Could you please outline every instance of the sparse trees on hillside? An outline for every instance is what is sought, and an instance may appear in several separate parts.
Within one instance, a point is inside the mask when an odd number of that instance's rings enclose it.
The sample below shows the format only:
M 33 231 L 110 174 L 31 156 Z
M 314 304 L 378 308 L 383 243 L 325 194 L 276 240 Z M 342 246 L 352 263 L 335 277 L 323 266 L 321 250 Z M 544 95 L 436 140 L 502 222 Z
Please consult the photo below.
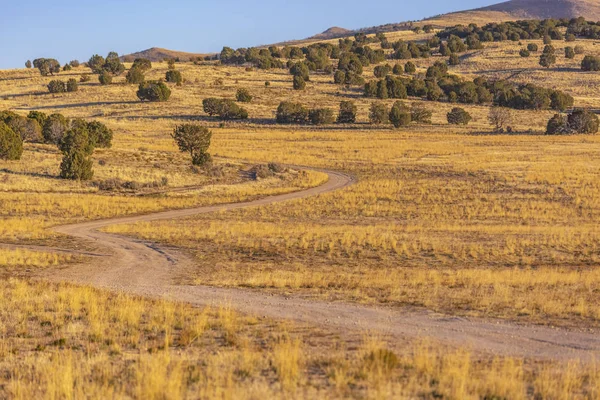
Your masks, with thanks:
M 565 116 L 558 114 L 555 115 L 549 120 L 546 131 L 546 135 L 571 134 L 597 134 L 600 126 L 600 121 L 597 115 L 589 110 L 579 109 L 575 109 L 573 112 Z
M 195 124 L 185 124 L 176 127 L 172 135 L 181 152 L 186 152 L 190 154 L 193 164 L 199 166 L 207 164 L 212 159 L 208 151 L 211 141 L 212 133 L 208 128 Z

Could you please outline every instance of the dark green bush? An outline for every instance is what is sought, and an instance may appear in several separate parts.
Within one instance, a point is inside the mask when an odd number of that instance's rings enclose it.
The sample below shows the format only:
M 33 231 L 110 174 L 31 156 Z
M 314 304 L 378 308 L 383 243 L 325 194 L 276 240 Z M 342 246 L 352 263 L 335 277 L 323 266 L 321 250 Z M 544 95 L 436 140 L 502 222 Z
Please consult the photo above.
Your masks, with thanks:
M 248 112 L 243 108 L 237 105 L 234 101 L 227 99 L 222 99 L 220 103 L 218 115 L 220 119 L 225 120 L 229 120 L 248 119 Z
M 133 63 L 131 69 L 136 68 L 137 68 L 144 73 L 151 69 L 152 69 L 152 64 L 150 60 L 143 58 L 136 58 Z
M 42 76 L 53 75 L 60 72 L 61 67 L 59 62 L 55 59 L 49 59 L 42 58 L 33 60 L 33 66 L 39 70 Z
M 176 70 L 168 70 L 165 77 L 166 81 L 170 83 L 174 83 L 178 86 L 182 86 L 183 78 L 181 72 Z
M 297 76 L 302 78 L 305 82 L 310 80 L 310 72 L 308 66 L 303 62 L 298 62 L 294 64 L 293 64 L 291 68 L 290 67 L 290 72 L 293 76 Z
M 470 114 L 462 108 L 454 107 L 447 115 L 447 119 L 449 124 L 461 125 L 466 125 L 470 122 L 472 118 Z
M 530 51 L 526 49 L 521 49 L 519 53 L 520 56 L 524 58 L 530 57 Z
M 338 123 L 347 124 L 356 122 L 356 118 L 357 108 L 355 104 L 351 101 L 342 101 L 340 104 L 339 112 L 337 120 Z
M 28 69 L 32 68 L 32 62 L 29 60 L 28 59 L 25 63 L 25 67 Z
M 137 84 L 137 85 L 141 84 L 145 82 L 145 76 L 143 70 L 137 67 L 133 68 L 133 66 L 128 72 L 126 75 L 126 82 L 130 84 Z
M 211 142 L 212 133 L 208 128 L 194 124 L 185 124 L 176 127 L 172 135 L 181 152 L 186 152 L 190 154 L 193 164 L 201 166 L 209 162 L 211 158 L 208 152 Z
M 252 101 L 253 97 L 248 90 L 249 89 L 243 88 L 241 88 L 237 90 L 236 94 L 236 98 L 238 102 L 246 103 L 250 103 Z
M 416 71 L 416 65 L 410 61 L 406 63 L 404 67 L 404 72 L 408 74 L 414 74 Z
M 537 44 L 533 43 L 529 43 L 527 46 L 527 50 L 530 52 L 537 52 L 539 49 Z
M 276 118 L 277 123 L 290 124 L 294 123 L 297 124 L 302 124 L 308 121 L 309 112 L 303 105 L 299 103 L 294 103 L 285 101 L 281 102 L 277 109 Z
M 23 151 L 23 142 L 20 136 L 16 133 L 7 125 L 3 122 L 0 122 L 0 159 L 5 160 L 18 160 L 21 158 Z
M 389 114 L 385 104 L 381 103 L 372 103 L 370 107 L 369 120 L 371 124 L 384 124 L 389 122 Z
M 304 90 L 306 86 L 306 82 L 305 81 L 301 76 L 295 75 L 294 74 L 293 81 L 293 89 L 296 90 Z
M 113 82 L 112 81 L 113 78 L 111 74 L 105 71 L 101 72 L 98 78 L 101 85 L 109 85 Z
M 72 151 L 64 155 L 60 167 L 60 177 L 64 179 L 79 180 L 84 181 L 93 179 L 93 163 L 89 155 L 82 151 Z
M 45 113 L 37 111 L 30 111 L 27 117 L 28 118 L 37 121 L 40 127 L 43 127 L 46 121 L 47 117 Z
M 112 145 L 113 131 L 104 124 L 100 122 L 96 121 L 91 122 L 87 123 L 87 127 L 90 143 L 96 148 L 110 148 Z
M 576 58 L 575 57 L 575 53 L 573 48 L 568 46 L 566 47 L 565 48 L 565 58 L 570 59 Z
M 70 66 L 74 68 L 78 68 L 80 66 L 80 62 L 77 60 L 71 60 L 69 63 Z
M 400 101 L 396 101 L 393 105 L 390 111 L 389 116 L 389 121 L 397 128 L 409 125 L 411 121 L 411 114 L 409 109 L 404 103 Z
M 78 91 L 78 83 L 76 79 L 72 78 L 71 78 L 67 81 L 66 86 L 66 91 L 69 92 L 74 92 Z
M 374 73 L 375 77 L 379 78 L 383 78 L 385 77 L 392 72 L 392 68 L 390 65 L 384 64 L 386 65 L 380 65 L 375 67 L 374 69 Z
M 598 132 L 600 123 L 598 116 L 594 113 L 588 110 L 584 109 L 575 109 L 572 113 L 568 114 L 567 118 L 568 122 L 568 126 L 571 131 L 578 134 L 595 134 Z
M 312 124 L 317 125 L 324 125 L 333 124 L 335 120 L 334 114 L 332 110 L 327 108 L 322 108 L 318 109 L 314 109 L 309 111 L 309 119 Z
M 585 56 L 583 60 L 581 65 L 581 69 L 584 71 L 600 71 L 600 57 L 587 55 L 589 56 Z
M 460 59 L 458 55 L 459 54 L 453 53 L 450 56 L 448 63 L 449 65 L 454 66 L 459 65 L 460 63 Z
M 65 82 L 58 80 L 51 80 L 47 86 L 50 93 L 63 93 L 67 91 Z
M 87 63 L 89 68 L 91 69 L 93 73 L 97 74 L 101 74 L 103 71 L 103 67 L 105 63 L 105 59 L 101 56 L 96 54 L 97 55 L 94 55 L 89 59 Z
M 140 84 L 137 93 L 137 97 L 142 101 L 159 102 L 163 102 L 168 100 L 171 94 L 171 91 L 165 83 L 158 81 L 152 81 Z
M 220 113 L 221 105 L 221 100 L 217 98 L 207 98 L 203 100 L 203 106 L 204 112 L 208 114 L 210 116 L 218 115 Z
M 334 83 L 337 84 L 343 84 L 345 83 L 346 75 L 345 71 L 337 70 L 334 75 Z

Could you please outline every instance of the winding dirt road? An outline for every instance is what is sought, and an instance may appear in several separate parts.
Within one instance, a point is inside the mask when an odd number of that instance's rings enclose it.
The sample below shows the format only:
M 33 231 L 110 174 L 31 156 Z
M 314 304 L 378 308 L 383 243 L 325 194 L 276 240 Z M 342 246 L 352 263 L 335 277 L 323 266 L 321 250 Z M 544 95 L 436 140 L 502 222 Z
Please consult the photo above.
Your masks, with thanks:
M 381 307 L 371 307 L 337 302 L 333 303 L 267 294 L 251 290 L 174 285 L 174 278 L 193 265 L 193 261 L 181 251 L 126 237 L 99 232 L 100 228 L 116 224 L 172 219 L 207 213 L 259 206 L 320 195 L 349 186 L 355 181 L 351 176 L 339 172 L 323 171 L 329 175 L 328 182 L 318 187 L 298 192 L 269 197 L 249 202 L 203 207 L 81 223 L 57 227 L 54 231 L 93 243 L 93 257 L 87 263 L 52 272 L 46 278 L 83 284 L 155 298 L 162 297 L 198 305 L 227 304 L 240 312 L 273 318 L 291 320 L 345 332 L 373 331 L 396 338 L 430 337 L 452 345 L 470 346 L 473 350 L 502 355 L 560 360 L 575 359 L 589 360 L 600 359 L 600 335 L 596 332 L 587 332 L 538 326 L 520 325 L 498 320 L 453 317 L 425 311 L 411 311 Z

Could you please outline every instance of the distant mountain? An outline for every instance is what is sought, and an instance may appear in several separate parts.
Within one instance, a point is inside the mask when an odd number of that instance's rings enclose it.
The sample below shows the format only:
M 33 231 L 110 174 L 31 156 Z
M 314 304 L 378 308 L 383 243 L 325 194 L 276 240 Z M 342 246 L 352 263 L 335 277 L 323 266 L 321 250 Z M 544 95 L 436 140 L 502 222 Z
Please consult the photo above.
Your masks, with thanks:
M 167 59 L 174 59 L 178 58 L 182 61 L 189 61 L 193 59 L 202 58 L 208 55 L 208 54 L 191 53 L 171 50 L 162 48 L 157 48 L 155 47 L 153 48 L 134 53 L 122 56 L 120 60 L 127 62 L 131 62 L 138 58 L 144 58 L 154 62 L 161 61 Z
M 492 11 L 496 11 L 508 13 L 516 17 L 536 19 L 555 18 L 569 18 L 584 17 L 589 20 L 596 21 L 600 19 L 600 3 L 596 0 L 513 0 L 474 10 L 479 12 Z
M 353 34 L 353 31 L 344 28 L 336 27 L 332 27 L 321 33 L 308 38 L 308 40 L 325 40 L 338 38 L 348 36 Z

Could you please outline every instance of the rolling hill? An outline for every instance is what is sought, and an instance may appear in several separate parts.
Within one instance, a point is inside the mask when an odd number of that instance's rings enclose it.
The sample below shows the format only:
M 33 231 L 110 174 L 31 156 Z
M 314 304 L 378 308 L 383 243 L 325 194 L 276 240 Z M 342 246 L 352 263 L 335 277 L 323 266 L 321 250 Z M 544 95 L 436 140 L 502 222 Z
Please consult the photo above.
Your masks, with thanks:
M 171 50 L 162 48 L 153 47 L 149 49 L 134 53 L 122 56 L 120 60 L 127 62 L 131 62 L 138 58 L 144 58 L 154 62 L 161 61 L 167 59 L 175 59 L 177 58 L 183 61 L 189 61 L 193 59 L 202 58 L 209 54 L 191 53 Z

